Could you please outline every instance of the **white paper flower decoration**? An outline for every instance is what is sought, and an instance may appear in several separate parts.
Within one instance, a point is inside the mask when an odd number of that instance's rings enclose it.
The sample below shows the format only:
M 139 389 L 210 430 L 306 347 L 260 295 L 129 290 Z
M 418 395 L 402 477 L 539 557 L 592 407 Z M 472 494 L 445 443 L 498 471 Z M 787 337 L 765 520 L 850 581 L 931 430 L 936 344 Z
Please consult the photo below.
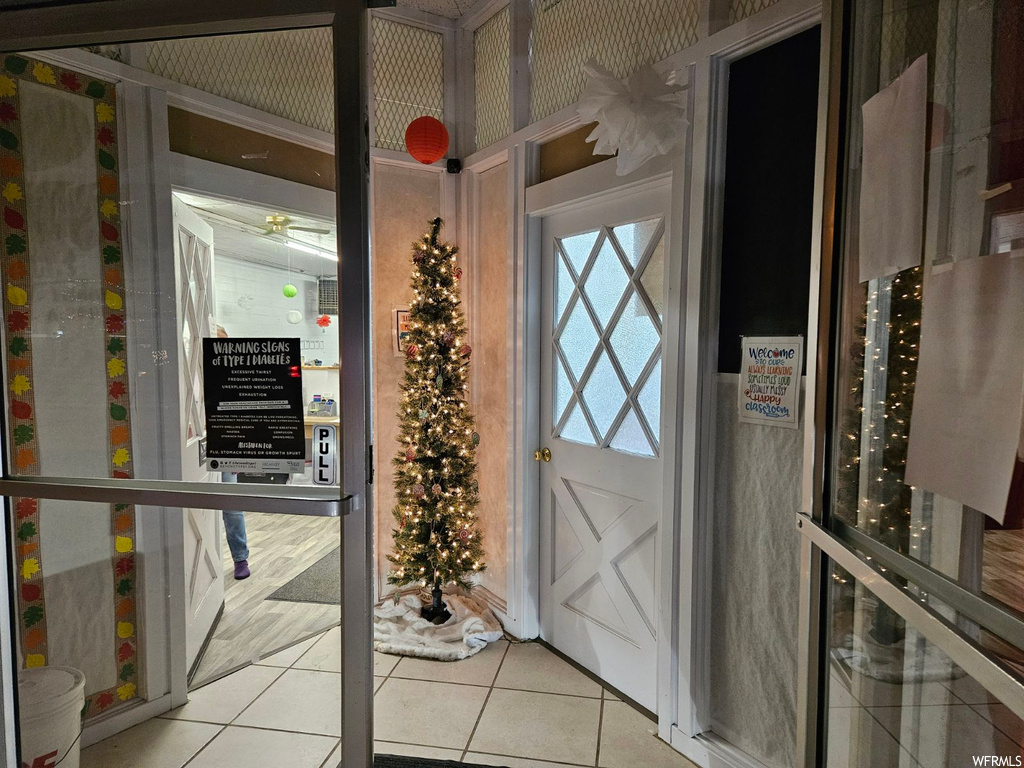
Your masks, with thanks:
M 616 175 L 627 175 L 654 157 L 667 154 L 680 142 L 687 124 L 685 86 L 671 85 L 650 65 L 643 66 L 623 82 L 594 60 L 583 67 L 589 79 L 578 104 L 578 115 L 587 123 L 597 121 L 599 126 L 586 138 L 588 142 L 595 141 L 594 154 L 617 154 Z

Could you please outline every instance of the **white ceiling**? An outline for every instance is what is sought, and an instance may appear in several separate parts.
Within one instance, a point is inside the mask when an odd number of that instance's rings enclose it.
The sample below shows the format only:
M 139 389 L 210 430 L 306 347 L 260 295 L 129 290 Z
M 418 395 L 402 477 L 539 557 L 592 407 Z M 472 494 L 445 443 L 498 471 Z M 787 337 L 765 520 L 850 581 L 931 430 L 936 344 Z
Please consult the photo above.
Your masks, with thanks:
M 288 239 L 314 247 L 322 251 L 333 254 L 336 249 L 336 228 L 334 222 L 318 218 L 289 215 L 290 224 L 330 230 L 329 234 L 289 231 L 287 235 L 265 234 L 267 216 L 281 213 L 271 209 L 180 192 L 174 192 L 178 197 L 213 227 L 215 256 L 225 256 L 244 261 L 249 261 L 284 270 L 290 270 L 316 276 L 334 276 L 338 268 L 335 261 L 287 247 L 285 243 Z
M 457 18 L 474 5 L 477 0 L 397 0 L 397 6 L 411 8 L 448 18 Z

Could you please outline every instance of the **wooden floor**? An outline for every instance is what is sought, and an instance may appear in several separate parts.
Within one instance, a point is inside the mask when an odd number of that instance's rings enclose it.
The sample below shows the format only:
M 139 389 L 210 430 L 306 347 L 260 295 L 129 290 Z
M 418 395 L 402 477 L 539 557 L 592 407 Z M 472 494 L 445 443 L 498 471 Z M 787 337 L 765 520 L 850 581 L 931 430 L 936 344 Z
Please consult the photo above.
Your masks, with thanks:
M 984 532 L 983 576 L 983 593 L 1000 601 L 1024 614 L 1024 530 L 989 530 Z M 984 647 L 1024 674 L 1024 649 L 1020 649 L 987 632 L 983 632 L 981 642 Z
M 983 576 L 983 590 L 986 594 L 1003 602 L 1024 614 L 1024 530 L 988 530 L 984 535 Z
M 222 543 L 222 558 L 225 570 L 225 605 L 224 612 L 191 684 L 193 688 L 340 623 L 340 606 L 265 600 L 268 596 L 340 545 L 340 519 L 331 518 L 245 513 L 252 577 L 238 582 L 233 577 L 233 564 L 225 539 Z

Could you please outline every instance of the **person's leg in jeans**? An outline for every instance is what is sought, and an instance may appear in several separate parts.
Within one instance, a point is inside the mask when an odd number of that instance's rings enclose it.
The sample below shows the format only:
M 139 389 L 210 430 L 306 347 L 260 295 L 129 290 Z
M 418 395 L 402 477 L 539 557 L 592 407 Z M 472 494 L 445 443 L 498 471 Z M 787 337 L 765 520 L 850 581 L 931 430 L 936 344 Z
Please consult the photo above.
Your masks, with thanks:
M 225 533 L 234 564 L 234 576 L 236 580 L 246 579 L 250 574 L 250 570 L 247 562 L 249 554 L 245 524 L 244 513 L 240 511 L 230 510 L 222 510 Z M 237 476 L 232 473 L 226 472 L 222 474 L 222 482 L 237 482 Z

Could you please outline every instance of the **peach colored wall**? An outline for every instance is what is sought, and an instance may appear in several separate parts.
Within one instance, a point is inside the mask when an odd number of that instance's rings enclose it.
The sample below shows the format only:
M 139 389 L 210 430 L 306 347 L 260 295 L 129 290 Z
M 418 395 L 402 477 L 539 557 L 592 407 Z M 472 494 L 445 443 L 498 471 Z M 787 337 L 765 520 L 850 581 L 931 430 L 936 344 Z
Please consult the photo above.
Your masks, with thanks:
M 481 577 L 481 584 L 502 601 L 507 600 L 507 463 L 509 440 L 507 429 L 507 398 L 509 373 L 507 365 L 508 289 L 508 224 L 507 163 L 480 173 L 477 179 L 477 224 L 476 253 L 464 254 L 467 273 L 473 273 L 467 283 L 473 292 L 471 299 L 471 332 L 474 342 L 472 377 L 473 410 L 481 440 L 477 453 L 481 503 L 478 513 L 486 550 L 488 568 Z
M 508 206 L 506 165 L 501 165 L 478 176 L 479 237 L 476 254 L 459 241 L 454 221 L 447 223 L 442 236 L 461 246 L 460 262 L 464 269 L 463 294 L 474 352 L 471 373 L 471 402 L 481 440 L 477 455 L 481 502 L 479 512 L 489 567 L 479 582 L 503 602 L 506 598 L 507 485 L 506 472 L 508 450 L 507 417 Z M 376 163 L 373 172 L 373 330 L 376 528 L 378 567 L 378 598 L 392 591 L 385 579 L 390 566 L 385 557 L 392 550 L 392 509 L 394 502 L 391 460 L 397 448 L 398 422 L 398 389 L 404 369 L 404 359 L 393 354 L 392 311 L 396 306 L 408 306 L 410 298 L 411 244 L 423 234 L 430 219 L 440 214 L 442 177 L 433 172 Z
M 391 330 L 393 308 L 407 305 L 410 301 L 411 245 L 427 228 L 428 222 L 441 213 L 441 175 L 433 172 L 375 163 L 373 169 L 372 311 L 373 331 L 375 461 L 376 546 L 378 561 L 378 598 L 392 591 L 385 578 L 390 567 L 385 555 L 392 550 L 392 509 L 394 501 L 391 460 L 397 449 L 398 422 L 397 418 L 399 387 L 404 368 L 404 359 L 394 355 Z

